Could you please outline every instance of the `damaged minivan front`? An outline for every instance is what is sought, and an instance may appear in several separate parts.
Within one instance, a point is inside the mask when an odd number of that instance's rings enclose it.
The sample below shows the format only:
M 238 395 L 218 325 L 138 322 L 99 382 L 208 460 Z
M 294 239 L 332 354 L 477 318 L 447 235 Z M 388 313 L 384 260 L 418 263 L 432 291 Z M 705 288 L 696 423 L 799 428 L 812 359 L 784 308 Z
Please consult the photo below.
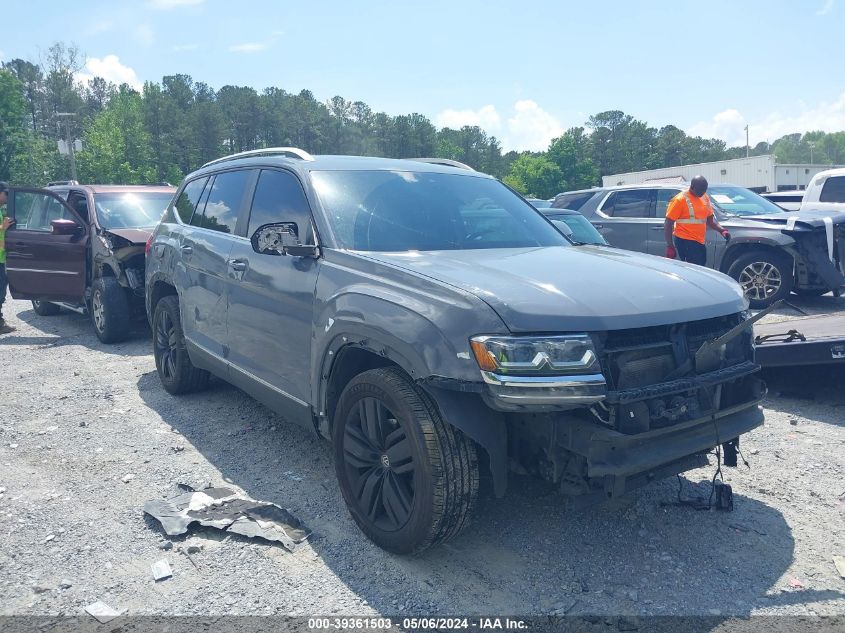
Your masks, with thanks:
M 53 316 L 66 309 L 90 315 L 98 338 L 105 343 L 119 342 L 128 335 L 132 318 L 144 314 L 144 282 L 145 244 L 175 191 L 171 186 L 82 185 L 72 182 L 43 189 L 17 187 L 11 190 L 9 206 L 16 223 L 13 228 L 14 244 L 9 250 L 8 276 L 12 297 L 32 300 L 34 312 L 42 316 Z

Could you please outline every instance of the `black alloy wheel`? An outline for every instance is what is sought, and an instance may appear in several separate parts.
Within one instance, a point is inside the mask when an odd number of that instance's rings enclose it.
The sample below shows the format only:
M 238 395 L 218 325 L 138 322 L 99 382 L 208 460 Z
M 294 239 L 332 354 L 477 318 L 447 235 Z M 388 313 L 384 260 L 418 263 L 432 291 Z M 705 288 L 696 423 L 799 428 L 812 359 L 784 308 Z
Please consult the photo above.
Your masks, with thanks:
M 414 501 L 414 481 L 415 465 L 408 436 L 386 404 L 376 397 L 364 397 L 347 415 L 343 439 L 343 446 L 345 467 L 360 511 L 365 514 L 373 525 L 384 531 L 393 532 L 403 527 L 409 520 Z
M 169 380 L 173 380 L 176 374 L 176 356 L 178 349 L 178 333 L 176 330 L 175 325 L 170 315 L 167 311 L 163 311 L 160 316 L 155 325 L 154 340 L 154 353 L 156 360 L 157 368 L 162 378 Z
M 354 377 L 344 388 L 332 415 L 332 437 L 334 445 L 335 468 L 342 495 L 354 521 L 369 539 L 385 550 L 399 554 L 415 554 L 459 534 L 470 523 L 478 494 L 479 466 L 474 443 L 444 419 L 431 396 L 398 367 L 382 367 L 366 371 Z

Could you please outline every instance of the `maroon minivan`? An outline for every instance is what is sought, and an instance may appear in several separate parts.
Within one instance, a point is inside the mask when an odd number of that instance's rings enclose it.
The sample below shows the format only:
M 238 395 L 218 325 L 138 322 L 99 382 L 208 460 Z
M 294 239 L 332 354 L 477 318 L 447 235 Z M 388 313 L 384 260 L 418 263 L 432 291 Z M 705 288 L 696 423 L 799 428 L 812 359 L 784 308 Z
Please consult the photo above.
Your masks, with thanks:
M 144 313 L 144 250 L 146 242 L 177 190 L 171 186 L 83 185 L 71 182 L 46 188 L 10 187 L 7 214 L 16 221 L 6 233 L 7 273 L 10 293 L 14 299 L 30 299 L 37 314 L 44 316 L 58 314 L 62 307 L 91 316 L 98 338 L 106 344 L 126 339 L 130 328 L 131 316 Z

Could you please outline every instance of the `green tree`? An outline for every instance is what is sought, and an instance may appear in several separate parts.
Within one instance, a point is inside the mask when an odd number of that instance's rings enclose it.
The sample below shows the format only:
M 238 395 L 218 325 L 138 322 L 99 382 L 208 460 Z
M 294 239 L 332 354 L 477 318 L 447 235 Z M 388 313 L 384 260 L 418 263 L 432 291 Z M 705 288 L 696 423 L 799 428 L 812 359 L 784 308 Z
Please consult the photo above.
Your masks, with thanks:
M 140 184 L 157 181 L 157 174 L 153 162 L 150 138 L 144 124 L 143 102 L 139 94 L 124 84 L 112 98 L 107 109 L 96 116 L 86 135 L 84 149 L 78 155 L 79 174 L 87 182 L 126 184 Z
M 563 175 L 559 167 L 547 157 L 540 155 L 532 155 L 528 153 L 524 153 L 512 163 L 509 175 L 504 178 L 504 182 L 524 195 L 531 197 L 550 198 L 562 190 Z
M 11 180 L 11 164 L 16 154 L 25 147 L 27 106 L 23 94 L 23 86 L 13 73 L 5 69 L 0 71 L 0 180 Z

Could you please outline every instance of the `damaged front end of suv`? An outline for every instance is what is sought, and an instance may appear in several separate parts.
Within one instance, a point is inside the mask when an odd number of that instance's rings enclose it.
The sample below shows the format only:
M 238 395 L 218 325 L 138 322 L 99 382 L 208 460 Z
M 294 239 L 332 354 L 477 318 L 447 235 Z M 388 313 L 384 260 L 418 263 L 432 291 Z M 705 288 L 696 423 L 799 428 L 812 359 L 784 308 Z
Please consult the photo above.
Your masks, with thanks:
M 546 339 L 544 349 L 527 349 L 524 341 L 516 343 L 525 358 L 534 357 L 521 365 L 485 340 L 484 350 L 475 342 L 476 357 L 492 371 L 484 372 L 488 390 L 483 396 L 486 403 L 504 415 L 508 436 L 508 457 L 512 468 L 536 475 L 557 485 L 562 493 L 577 497 L 580 503 L 602 500 L 622 494 L 657 479 L 707 464 L 707 452 L 723 444 L 728 455 L 737 448 L 739 436 L 764 422 L 759 404 L 766 390 L 754 361 L 751 325 L 743 312 L 728 316 L 671 325 L 590 333 L 573 338 Z M 570 348 L 569 360 L 552 360 L 562 344 Z
M 794 214 L 784 214 L 784 217 L 767 217 L 766 222 L 782 225 L 781 232 L 795 240 L 794 249 L 797 254 L 795 271 L 796 291 L 803 294 L 823 294 L 832 290 L 838 293 L 845 285 L 845 212 L 802 211 Z

